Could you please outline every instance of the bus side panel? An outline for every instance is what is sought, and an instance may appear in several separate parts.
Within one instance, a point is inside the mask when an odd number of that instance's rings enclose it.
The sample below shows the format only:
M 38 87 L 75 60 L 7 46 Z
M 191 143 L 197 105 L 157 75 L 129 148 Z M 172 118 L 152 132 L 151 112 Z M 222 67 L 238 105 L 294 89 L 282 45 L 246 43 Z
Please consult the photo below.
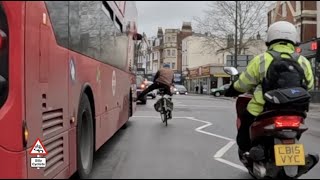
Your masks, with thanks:
M 26 153 L 23 148 L 22 135 L 22 123 L 25 118 L 24 115 L 24 84 L 23 86 L 24 78 L 24 31 L 25 17 L 24 19 L 25 11 L 25 2 L 17 2 L 2 2 L 3 8 L 6 15 L 9 27 L 9 92 L 8 97 L 4 105 L 0 109 L 0 125 L 1 129 L 0 134 L 0 179 L 23 179 L 27 177 L 26 165 Z
M 76 52 L 70 51 L 69 58 L 69 64 L 71 59 L 72 59 L 74 63 L 75 73 L 75 79 L 73 80 L 70 78 L 68 87 L 69 89 L 69 113 L 70 119 L 73 118 L 75 119 L 75 122 L 70 125 L 72 129 L 69 135 L 70 143 L 69 147 L 70 151 L 70 176 L 76 171 L 77 165 L 77 141 L 76 136 L 78 131 L 76 130 L 78 117 L 77 116 L 81 94 L 85 85 L 92 89 L 94 105 L 94 111 L 92 108 L 92 113 L 95 112 L 95 119 L 94 119 L 96 127 L 96 134 L 101 125 L 100 118 L 102 113 L 101 102 L 100 84 L 97 81 L 98 76 L 103 76 L 99 73 L 100 69 L 100 63 L 86 56 L 80 54 Z M 70 75 L 71 71 L 69 66 L 69 73 L 68 78 Z
M 7 21 L 9 25 L 9 92 L 8 97 L 4 105 L 0 109 L 0 125 L 1 129 L 0 134 L 0 146 L 4 147 L 8 150 L 17 152 L 23 150 L 22 135 L 22 123 L 24 119 L 24 111 L 23 104 L 24 106 L 23 92 L 24 88 L 23 84 L 24 76 L 24 70 L 23 66 L 24 60 L 24 23 L 25 3 L 17 2 L 2 2 L 4 11 L 5 11 L 7 17 Z M 10 138 L 7 136 L 10 135 Z
M 25 83 L 26 91 L 26 120 L 29 131 L 28 151 L 30 151 L 37 138 L 40 138 L 48 153 L 45 157 L 47 166 L 38 170 L 28 166 L 28 178 L 52 178 L 64 169 L 68 167 L 69 162 L 68 131 L 70 127 L 70 123 L 68 115 L 68 105 L 67 101 L 68 97 L 68 50 L 57 45 L 49 15 L 46 9 L 45 3 L 43 1 L 39 2 L 26 2 L 26 40 L 25 49 L 26 55 L 25 62 L 25 73 L 26 79 Z M 28 155 L 28 164 L 30 164 L 30 158 L 36 155 Z
M 119 94 L 117 87 L 119 84 L 123 83 L 118 75 L 118 70 L 110 66 L 105 64 L 101 64 L 101 98 L 100 96 L 101 101 L 101 105 L 103 108 L 103 113 L 101 117 L 101 123 L 99 127 L 97 127 L 96 138 L 97 136 L 96 143 L 96 149 L 97 149 L 103 145 L 116 131 L 116 121 L 118 121 L 119 115 L 119 110 L 118 106 L 119 102 L 117 98 Z M 112 79 L 114 79 L 114 87 L 112 85 Z M 114 92 L 115 94 L 113 96 L 113 87 L 114 89 L 115 87 Z

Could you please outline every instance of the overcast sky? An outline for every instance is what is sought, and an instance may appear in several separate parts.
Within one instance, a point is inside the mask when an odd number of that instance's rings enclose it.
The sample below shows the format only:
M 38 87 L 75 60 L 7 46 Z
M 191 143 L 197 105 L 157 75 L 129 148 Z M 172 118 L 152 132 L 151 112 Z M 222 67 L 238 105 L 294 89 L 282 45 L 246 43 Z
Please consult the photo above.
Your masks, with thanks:
M 203 12 L 206 8 L 208 1 L 136 1 L 136 4 L 138 12 L 138 29 L 139 33 L 146 33 L 147 37 L 156 36 L 157 31 L 159 26 L 164 29 L 169 28 L 181 28 L 183 21 L 193 21 L 194 16 L 203 17 Z M 192 24 L 193 28 L 194 30 L 194 24 Z

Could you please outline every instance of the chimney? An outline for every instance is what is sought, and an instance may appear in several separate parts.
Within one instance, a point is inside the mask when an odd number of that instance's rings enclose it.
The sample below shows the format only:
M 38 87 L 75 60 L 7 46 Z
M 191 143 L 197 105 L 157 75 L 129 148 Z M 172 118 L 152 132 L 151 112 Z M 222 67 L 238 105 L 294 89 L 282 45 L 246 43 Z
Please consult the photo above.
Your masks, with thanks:
M 162 27 L 158 27 L 157 38 L 159 38 L 163 37 L 163 32 Z
M 192 32 L 192 27 L 191 22 L 183 22 L 182 29 L 181 31 L 184 32 Z

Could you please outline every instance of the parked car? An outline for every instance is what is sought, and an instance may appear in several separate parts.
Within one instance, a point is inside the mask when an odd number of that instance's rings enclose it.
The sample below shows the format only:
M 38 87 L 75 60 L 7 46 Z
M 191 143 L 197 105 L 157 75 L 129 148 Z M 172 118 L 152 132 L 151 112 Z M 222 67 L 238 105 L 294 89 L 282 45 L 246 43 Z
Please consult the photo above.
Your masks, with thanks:
M 229 88 L 230 84 L 226 84 L 219 87 L 220 88 L 215 88 L 211 89 L 211 95 L 215 95 L 213 96 L 218 97 L 225 94 L 226 90 Z
M 187 95 L 188 93 L 186 88 L 184 87 L 186 86 L 175 84 L 175 86 L 173 90 L 173 94 L 178 94 L 176 95 L 181 94 Z
M 137 97 L 139 96 L 144 89 L 146 89 L 147 84 L 145 83 L 148 82 L 144 80 L 146 79 L 142 77 L 143 76 L 137 75 L 136 78 L 136 84 L 137 88 L 136 93 L 137 91 Z M 147 96 L 145 96 L 143 100 L 139 101 L 142 103 L 140 104 L 146 104 L 147 102 Z
M 154 90 L 150 92 L 146 95 L 153 98 L 152 99 L 156 98 L 157 94 L 157 90 Z M 147 81 L 147 85 L 146 88 L 153 84 L 153 82 L 151 81 Z

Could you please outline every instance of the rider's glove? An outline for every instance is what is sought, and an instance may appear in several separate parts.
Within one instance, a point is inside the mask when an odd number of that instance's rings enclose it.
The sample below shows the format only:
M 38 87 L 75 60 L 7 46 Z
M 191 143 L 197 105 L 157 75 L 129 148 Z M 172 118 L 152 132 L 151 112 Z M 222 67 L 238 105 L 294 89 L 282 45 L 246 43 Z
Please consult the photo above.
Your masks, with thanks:
M 226 89 L 225 96 L 228 97 L 236 97 L 241 94 L 242 94 L 242 93 L 234 89 L 234 84 L 233 82 L 227 90 Z

